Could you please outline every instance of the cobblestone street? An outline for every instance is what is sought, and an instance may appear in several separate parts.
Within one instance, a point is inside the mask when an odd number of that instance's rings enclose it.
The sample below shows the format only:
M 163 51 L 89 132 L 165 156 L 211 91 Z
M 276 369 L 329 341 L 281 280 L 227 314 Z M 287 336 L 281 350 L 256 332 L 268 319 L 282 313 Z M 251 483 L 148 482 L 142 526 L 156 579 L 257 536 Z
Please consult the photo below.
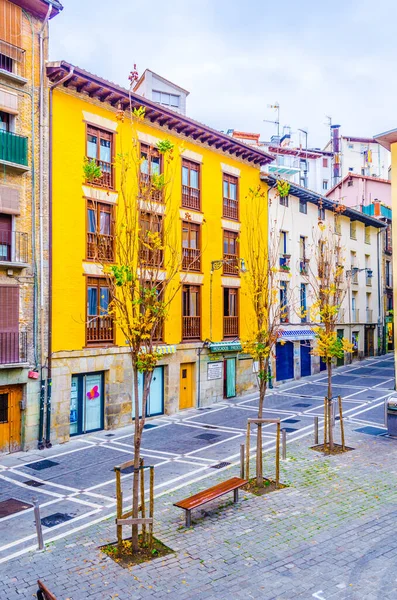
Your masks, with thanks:
M 193 512 L 193 527 L 185 529 L 183 513 L 172 503 L 239 473 L 238 452 L 244 437 L 246 418 L 255 416 L 255 397 L 215 405 L 211 410 L 196 411 L 149 421 L 143 444 L 147 463 L 156 464 L 155 535 L 174 551 L 172 554 L 126 570 L 99 551 L 99 546 L 115 540 L 113 466 L 129 459 L 130 431 L 103 432 L 42 453 L 11 455 L 2 460 L 0 501 L 12 497 L 29 502 L 34 494 L 40 498 L 43 517 L 59 513 L 70 515 L 69 521 L 45 529 L 46 548 L 42 553 L 28 549 L 35 547 L 33 514 L 30 509 L 1 519 L 0 597 L 9 600 L 34 597 L 38 577 L 44 581 L 59 600 L 175 598 L 210 599 L 236 598 L 293 599 L 390 600 L 396 598 L 397 537 L 395 533 L 397 513 L 397 474 L 395 440 L 384 434 L 383 403 L 394 387 L 392 356 L 372 359 L 336 370 L 334 393 L 343 393 L 346 418 L 346 443 L 355 450 L 329 459 L 309 448 L 313 443 L 313 415 L 320 415 L 325 383 L 323 373 L 273 390 L 266 403 L 269 415 L 282 417 L 288 428 L 287 460 L 281 466 L 281 481 L 290 486 L 261 498 L 241 492 L 239 505 L 225 497 Z M 265 475 L 274 476 L 274 434 L 270 427 L 265 436 Z M 57 463 L 49 468 L 31 469 L 36 463 L 47 459 Z M 221 468 L 212 468 L 220 462 L 230 463 Z M 28 480 L 41 484 L 34 490 Z M 130 475 L 125 475 L 124 484 L 128 486 Z

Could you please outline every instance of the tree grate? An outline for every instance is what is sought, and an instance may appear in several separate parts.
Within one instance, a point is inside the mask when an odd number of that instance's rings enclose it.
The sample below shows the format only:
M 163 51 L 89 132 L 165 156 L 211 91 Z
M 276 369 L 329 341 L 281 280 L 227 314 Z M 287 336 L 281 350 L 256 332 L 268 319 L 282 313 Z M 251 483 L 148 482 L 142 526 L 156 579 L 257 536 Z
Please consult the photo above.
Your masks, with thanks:
M 112 433 L 109 434 L 105 434 L 105 437 L 113 437 L 116 435 Z
M 25 485 L 32 487 L 39 487 L 45 485 L 43 482 L 41 482 L 33 480 L 27 480 L 23 482 L 21 482 Z
M 0 518 L 2 518 L 22 511 L 28 509 L 32 507 L 32 505 L 26 502 L 24 502 L 14 498 L 10 498 L 6 500 L 1 502 L 0 503 Z
M 370 426 L 366 426 L 361 428 L 355 429 L 355 431 L 366 434 L 371 435 L 386 435 L 387 431 L 387 430 L 375 427 Z
M 49 460 L 45 460 L 39 461 L 25 465 L 27 467 L 34 470 L 40 471 L 54 466 L 59 465 L 59 463 L 54 461 Z
M 53 514 L 48 516 L 41 519 L 41 522 L 43 526 L 48 527 L 50 528 L 68 521 L 73 519 L 73 517 L 72 516 L 65 513 L 55 513 Z
M 296 428 L 286 427 L 288 428 L 282 428 L 288 433 L 290 433 L 299 430 Z
M 213 465 L 210 466 L 210 468 L 217 469 L 221 469 L 230 465 L 232 463 L 228 462 L 220 462 L 220 463 Z
M 306 408 L 312 406 L 312 404 L 304 403 L 298 403 L 291 406 L 294 407 L 299 407 Z
M 158 427 L 158 425 L 154 424 L 145 424 L 144 427 L 144 429 L 150 429 Z
M 300 422 L 300 419 L 296 419 L 291 418 L 287 419 L 282 420 L 282 423 L 288 423 L 292 424 L 295 423 Z
M 215 434 L 205 433 L 203 434 L 201 434 L 194 437 L 197 439 L 201 439 L 209 441 L 219 437 L 221 436 L 219 434 Z

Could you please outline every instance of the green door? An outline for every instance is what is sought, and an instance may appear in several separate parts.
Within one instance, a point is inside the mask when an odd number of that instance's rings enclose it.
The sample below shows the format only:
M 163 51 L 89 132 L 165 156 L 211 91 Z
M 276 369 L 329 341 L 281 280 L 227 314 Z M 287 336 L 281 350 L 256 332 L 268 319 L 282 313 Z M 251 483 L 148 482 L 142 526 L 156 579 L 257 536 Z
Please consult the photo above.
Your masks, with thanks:
M 236 358 L 231 358 L 224 361 L 224 396 L 227 398 L 236 397 Z

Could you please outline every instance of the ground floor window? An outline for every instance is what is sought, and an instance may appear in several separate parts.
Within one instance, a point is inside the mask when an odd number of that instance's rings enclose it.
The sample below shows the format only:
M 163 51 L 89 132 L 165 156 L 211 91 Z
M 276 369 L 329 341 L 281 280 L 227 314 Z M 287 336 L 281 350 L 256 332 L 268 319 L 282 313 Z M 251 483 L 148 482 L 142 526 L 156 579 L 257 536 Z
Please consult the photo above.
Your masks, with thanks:
M 146 416 L 156 416 L 164 413 L 164 366 L 157 366 L 153 372 L 146 409 Z M 138 378 L 139 400 L 139 416 L 142 417 L 142 403 L 144 380 L 144 373 L 139 373 Z M 132 418 L 135 419 L 135 411 L 134 394 L 132 394 L 133 401 L 132 404 Z
M 72 381 L 70 403 L 70 436 L 101 430 L 104 428 L 104 372 L 97 372 L 95 373 L 72 375 Z

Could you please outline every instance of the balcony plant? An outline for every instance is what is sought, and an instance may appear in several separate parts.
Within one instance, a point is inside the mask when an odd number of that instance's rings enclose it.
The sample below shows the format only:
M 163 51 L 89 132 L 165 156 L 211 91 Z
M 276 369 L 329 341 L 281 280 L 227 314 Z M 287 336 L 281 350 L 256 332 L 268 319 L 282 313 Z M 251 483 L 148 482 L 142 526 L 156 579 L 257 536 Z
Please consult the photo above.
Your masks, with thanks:
M 102 175 L 102 170 L 100 166 L 96 163 L 95 159 L 91 159 L 85 158 L 83 166 L 83 171 L 84 177 L 87 183 L 93 183 L 96 181 L 101 179 Z

